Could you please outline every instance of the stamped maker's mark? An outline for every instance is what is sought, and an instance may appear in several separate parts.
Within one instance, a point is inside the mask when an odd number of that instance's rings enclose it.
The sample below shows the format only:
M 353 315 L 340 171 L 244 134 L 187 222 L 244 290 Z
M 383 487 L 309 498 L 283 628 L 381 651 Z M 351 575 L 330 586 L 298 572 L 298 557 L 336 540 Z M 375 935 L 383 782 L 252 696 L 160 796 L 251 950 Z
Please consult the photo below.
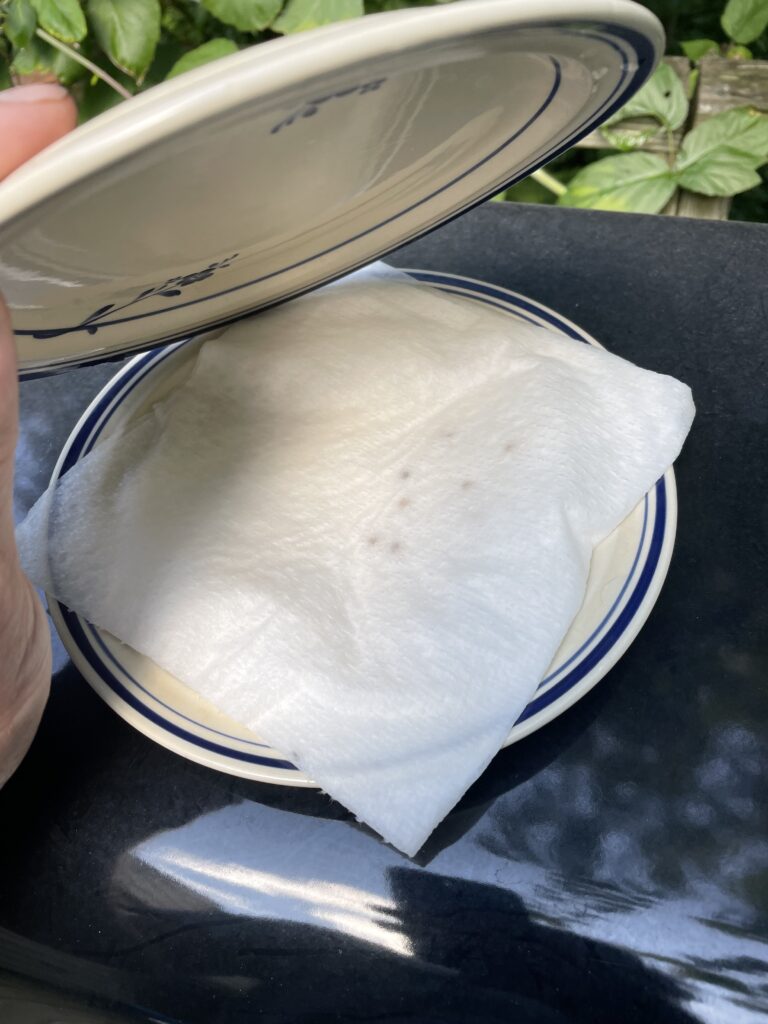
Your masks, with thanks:
M 330 94 L 305 101 L 301 108 L 271 128 L 270 134 L 276 134 L 293 124 L 299 119 L 311 117 L 318 113 L 321 107 L 334 100 L 353 95 L 364 95 L 378 90 L 386 80 L 386 78 L 380 78 L 362 84 L 349 87 Z

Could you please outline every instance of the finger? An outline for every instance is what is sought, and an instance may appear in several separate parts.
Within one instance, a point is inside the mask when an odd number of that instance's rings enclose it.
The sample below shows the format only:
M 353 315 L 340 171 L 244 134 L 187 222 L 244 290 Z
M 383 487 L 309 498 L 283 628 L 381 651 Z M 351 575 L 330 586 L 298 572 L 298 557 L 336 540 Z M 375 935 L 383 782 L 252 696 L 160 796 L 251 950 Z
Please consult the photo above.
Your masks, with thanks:
M 38 152 L 74 128 L 77 120 L 77 111 L 74 102 L 65 89 L 57 84 L 36 83 L 0 91 L 0 180 Z
M 7 308 L 0 296 L 0 577 L 10 568 L 16 567 L 16 554 L 13 533 L 12 495 L 13 485 L 14 451 L 17 433 L 18 403 L 16 357 L 14 340 Z
M 65 89 L 58 85 L 38 83 L 0 91 L 0 179 L 76 126 L 77 115 L 75 104 Z M 12 496 L 14 450 L 17 434 L 18 401 L 15 345 L 8 310 L 0 296 L 0 575 L 17 561 L 13 539 Z

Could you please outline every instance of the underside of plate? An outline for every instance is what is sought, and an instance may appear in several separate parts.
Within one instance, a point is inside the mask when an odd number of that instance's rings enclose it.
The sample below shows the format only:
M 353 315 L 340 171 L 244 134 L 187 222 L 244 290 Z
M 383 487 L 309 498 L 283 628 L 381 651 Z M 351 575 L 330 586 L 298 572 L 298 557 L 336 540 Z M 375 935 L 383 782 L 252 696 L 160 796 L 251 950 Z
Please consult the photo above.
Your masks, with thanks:
M 0 184 L 0 284 L 12 310 L 22 376 L 85 363 L 207 331 L 347 273 L 431 229 L 524 176 L 568 147 L 621 106 L 648 77 L 663 49 L 663 35 L 654 15 L 627 0 L 575 4 L 566 0 L 473 0 L 367 17 L 251 48 L 151 89 L 73 132 Z

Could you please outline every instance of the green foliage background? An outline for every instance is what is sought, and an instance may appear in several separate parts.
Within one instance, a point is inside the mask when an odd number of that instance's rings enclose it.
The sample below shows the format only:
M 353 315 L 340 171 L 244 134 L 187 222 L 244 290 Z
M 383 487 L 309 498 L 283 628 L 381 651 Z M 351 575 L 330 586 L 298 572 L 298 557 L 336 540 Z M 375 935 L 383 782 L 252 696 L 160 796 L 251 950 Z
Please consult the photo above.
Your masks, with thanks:
M 211 60 L 271 38 L 370 13 L 451 0 L 0 0 L 0 89 L 18 81 L 55 78 L 71 89 L 77 100 L 82 120 L 87 120 L 131 94 Z M 684 172 L 662 168 L 658 158 L 645 153 L 606 158 L 604 153 L 572 150 L 550 165 L 549 171 L 565 186 L 574 183 L 562 197 L 532 178 L 506 191 L 503 198 L 512 200 L 654 210 Z M 684 54 L 694 61 L 711 51 L 735 58 L 768 58 L 768 0 L 726 0 L 690 0 L 644 0 L 666 26 L 669 54 Z M 734 199 L 732 217 L 768 221 L 768 176 L 764 165 L 768 155 L 753 151 L 752 167 L 725 179 L 742 193 Z M 650 112 L 664 127 L 680 113 L 668 107 Z M 691 180 L 703 182 L 706 176 L 689 174 Z M 623 182 L 615 179 L 628 174 L 626 188 Z M 613 138 L 621 139 L 621 127 Z

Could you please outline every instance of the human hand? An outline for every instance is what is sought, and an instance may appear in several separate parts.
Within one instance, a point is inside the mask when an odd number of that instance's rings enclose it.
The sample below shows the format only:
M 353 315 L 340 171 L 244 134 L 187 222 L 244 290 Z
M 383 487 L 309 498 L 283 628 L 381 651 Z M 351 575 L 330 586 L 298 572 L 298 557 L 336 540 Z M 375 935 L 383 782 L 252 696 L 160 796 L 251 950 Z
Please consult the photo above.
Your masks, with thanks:
M 6 307 L 0 297 L 0 787 L 21 761 L 36 731 L 49 692 L 51 656 L 49 633 L 45 614 L 34 590 L 20 568 L 14 538 L 12 499 L 14 453 L 18 429 L 17 367 L 12 328 Z M 77 114 L 74 103 L 65 90 L 58 85 L 34 84 L 0 91 L 0 179 L 75 126 Z

